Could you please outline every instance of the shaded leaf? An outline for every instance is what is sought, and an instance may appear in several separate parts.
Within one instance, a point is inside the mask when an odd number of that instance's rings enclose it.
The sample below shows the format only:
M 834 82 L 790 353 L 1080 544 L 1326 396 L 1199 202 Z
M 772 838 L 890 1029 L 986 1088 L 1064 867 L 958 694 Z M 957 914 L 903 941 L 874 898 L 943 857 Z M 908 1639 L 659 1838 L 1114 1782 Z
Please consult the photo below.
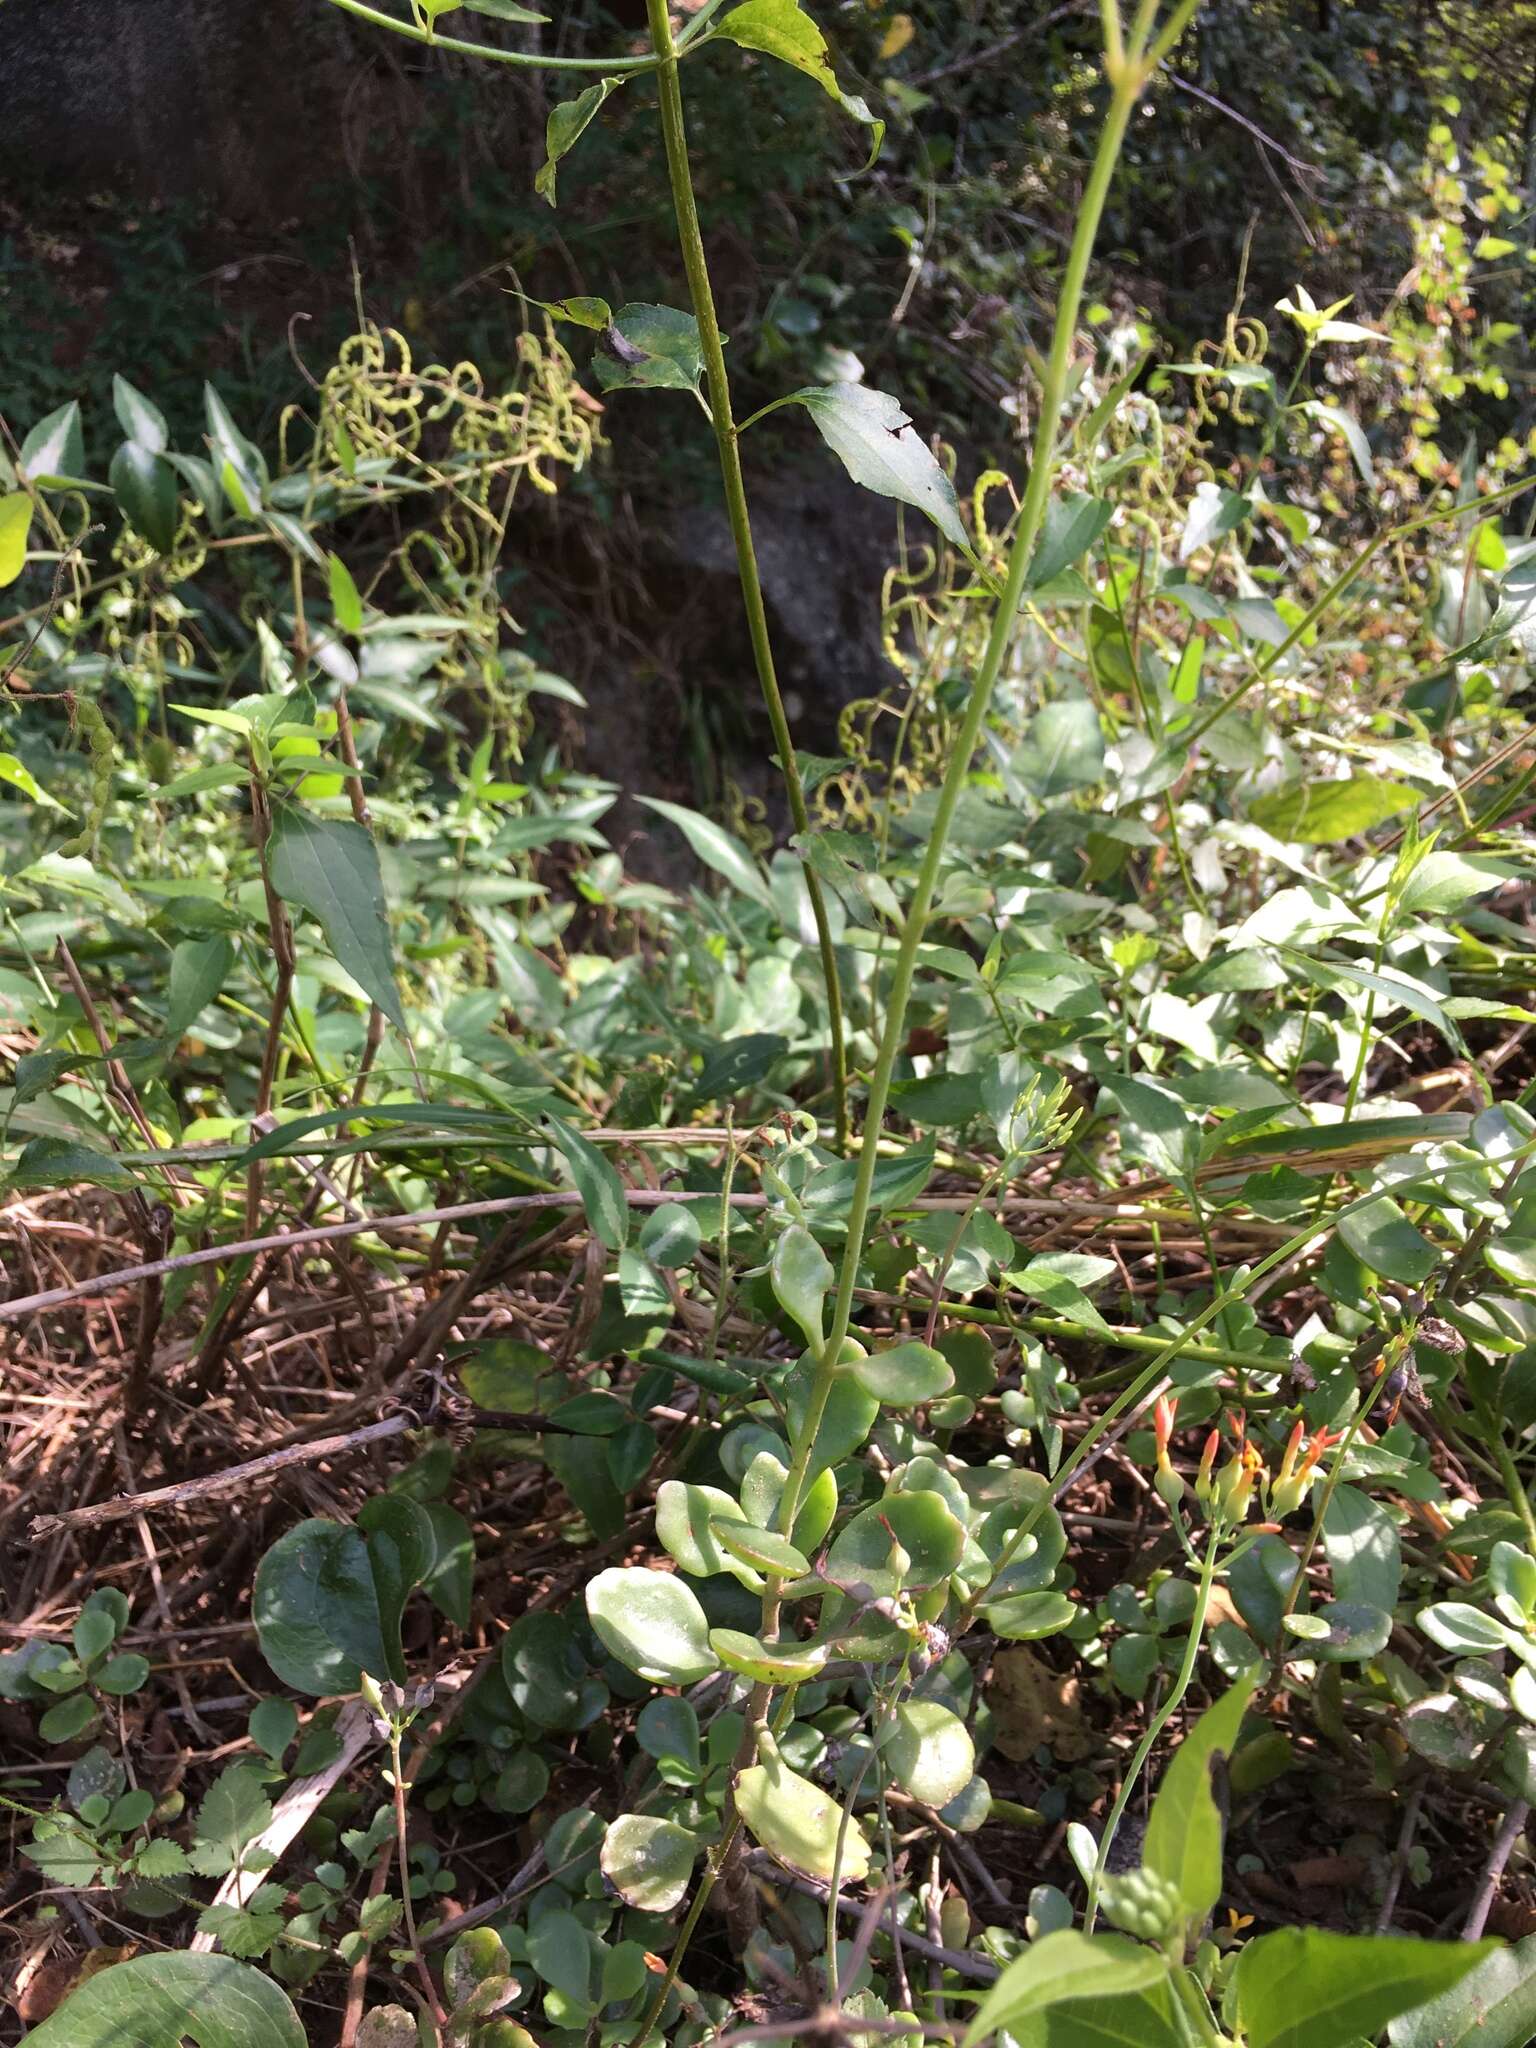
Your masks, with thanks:
M 794 392 L 786 402 L 804 404 L 824 439 L 855 482 L 877 494 L 896 499 L 922 512 L 956 547 L 968 552 L 969 546 L 952 483 L 896 398 L 861 384 L 837 383 Z
M 276 810 L 268 857 L 273 887 L 284 901 L 308 910 L 318 920 L 337 962 L 402 1033 L 407 1029 L 393 968 L 393 956 L 377 850 L 369 832 L 352 820 L 321 819 L 288 804 Z
M 1435 1942 L 1395 1937 L 1352 1936 L 1315 1929 L 1287 1928 L 1249 1942 L 1240 1955 L 1234 1978 L 1238 2011 L 1250 2048 L 1351 2048 L 1355 2042 L 1375 2037 L 1389 2021 L 1447 1992 L 1497 1949 L 1494 1943 Z
M 36 2048 L 149 2048 L 179 2048 L 188 2040 L 200 2048 L 307 2048 L 305 2032 L 287 1995 L 262 1972 L 224 1955 L 171 1952 L 132 1958 L 92 1977 L 27 2039 Z

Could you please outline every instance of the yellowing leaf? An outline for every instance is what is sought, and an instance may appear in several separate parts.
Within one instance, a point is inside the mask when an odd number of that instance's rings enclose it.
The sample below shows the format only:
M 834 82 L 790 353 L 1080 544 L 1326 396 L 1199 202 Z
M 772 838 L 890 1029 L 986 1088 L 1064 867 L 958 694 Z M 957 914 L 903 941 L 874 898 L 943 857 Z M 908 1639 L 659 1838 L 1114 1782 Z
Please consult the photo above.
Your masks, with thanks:
M 32 509 L 31 499 L 22 491 L 0 498 L 0 588 L 5 588 L 17 580 L 25 564 Z
M 881 42 L 879 54 L 883 60 L 893 59 L 911 44 L 915 36 L 915 25 L 910 14 L 900 13 L 893 17 Z

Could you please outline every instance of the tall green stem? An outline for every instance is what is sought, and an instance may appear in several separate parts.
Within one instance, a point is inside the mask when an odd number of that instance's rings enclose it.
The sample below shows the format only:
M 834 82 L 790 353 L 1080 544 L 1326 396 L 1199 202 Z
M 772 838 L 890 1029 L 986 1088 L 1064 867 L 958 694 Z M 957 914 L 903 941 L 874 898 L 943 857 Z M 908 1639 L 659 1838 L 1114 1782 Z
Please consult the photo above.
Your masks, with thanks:
M 777 677 L 752 533 L 723 346 L 693 191 L 678 62 L 666 0 L 647 0 L 648 24 L 658 68 L 660 115 L 674 213 L 708 382 L 710 406 L 745 612 L 757 675 L 769 718 L 795 831 L 804 838 L 811 828 L 803 787 Z M 839 1153 L 847 1150 L 849 1138 L 846 1053 L 838 972 L 822 886 L 808 867 L 804 875 L 815 925 L 828 1006 L 836 1144 Z
M 1028 483 L 980 669 L 948 761 L 931 827 L 902 927 L 883 1032 L 871 1081 L 831 1330 L 822 1351 L 779 1509 L 779 1528 L 788 1531 L 798 1510 L 815 1438 L 835 1379 L 835 1365 L 849 1329 L 858 1269 L 868 1224 L 878 1148 L 919 951 L 935 895 L 949 833 L 1010 641 L 1048 502 L 1057 441 L 1081 302 L 1093 245 L 1133 106 L 1146 82 L 1142 45 L 1133 42 L 1130 57 L 1108 61 L 1114 88 L 1079 215 L 1063 278 L 1052 345 L 1044 376 Z M 1196 0 L 1178 10 L 1187 20 Z
M 1166 1700 L 1150 1721 L 1133 1756 L 1104 1829 L 1093 1874 L 1088 1884 L 1084 1923 L 1085 1932 L 1091 1933 L 1095 1924 L 1100 1889 L 1115 1837 L 1129 1800 L 1155 1744 L 1187 1691 L 1194 1671 L 1212 1591 L 1219 1537 L 1214 1526 L 1209 1536 L 1180 1669 Z

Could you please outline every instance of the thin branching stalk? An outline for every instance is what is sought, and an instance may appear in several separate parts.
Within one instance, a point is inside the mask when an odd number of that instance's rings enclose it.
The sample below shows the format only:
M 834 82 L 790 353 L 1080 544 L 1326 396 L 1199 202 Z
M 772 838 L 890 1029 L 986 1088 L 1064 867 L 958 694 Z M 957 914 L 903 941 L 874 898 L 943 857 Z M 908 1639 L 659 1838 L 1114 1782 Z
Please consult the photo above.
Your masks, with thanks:
M 769 719 L 795 832 L 803 838 L 811 831 L 805 795 L 777 677 L 749 513 L 723 345 L 693 191 L 677 54 L 666 0 L 647 0 L 649 30 L 658 62 L 660 117 L 674 214 L 708 381 L 709 405 L 756 672 Z M 807 867 L 803 871 L 814 920 L 827 1000 L 834 1114 L 834 1140 L 839 1153 L 848 1150 L 847 1066 L 838 968 L 820 879 Z
M 1095 1866 L 1087 1888 L 1084 1929 L 1091 1934 L 1096 1921 L 1100 1890 L 1120 1822 L 1155 1744 L 1184 1697 L 1193 1675 L 1213 1589 L 1220 1531 L 1213 1527 L 1209 1535 L 1179 1671 L 1165 1700 L 1149 1722 L 1125 1774 L 1102 1835 Z
M 859 1264 L 863 1254 L 880 1140 L 919 952 L 937 888 L 949 833 L 1014 631 L 1028 570 L 1045 517 L 1083 293 L 1092 251 L 1131 113 L 1148 78 L 1149 7 L 1141 8 L 1126 56 L 1119 51 L 1118 33 L 1107 42 L 1105 64 L 1112 81 L 1110 101 L 1063 276 L 1052 344 L 1043 380 L 1030 472 L 981 666 L 947 764 L 930 832 L 903 922 L 885 1020 L 870 1086 L 830 1334 L 822 1349 L 779 1510 L 779 1529 L 790 1530 L 800 1504 L 814 1443 L 830 1394 L 850 1323 Z M 1157 49 L 1167 47 L 1193 14 L 1199 0 L 1180 0 Z

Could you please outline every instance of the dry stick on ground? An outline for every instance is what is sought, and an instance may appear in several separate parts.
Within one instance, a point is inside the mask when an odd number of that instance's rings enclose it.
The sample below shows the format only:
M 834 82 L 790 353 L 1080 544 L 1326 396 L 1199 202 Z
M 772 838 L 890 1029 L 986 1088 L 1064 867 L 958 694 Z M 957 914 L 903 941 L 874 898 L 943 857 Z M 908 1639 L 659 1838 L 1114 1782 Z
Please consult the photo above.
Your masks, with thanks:
M 1481 1937 L 1507 1862 L 1530 1815 L 1530 1806 L 1524 1799 L 1515 1799 L 1510 1803 L 1492 1846 L 1476 1893 L 1461 1932 L 1461 1940 L 1472 1942 Z
M 240 1240 L 110 1272 L 0 1304 L 0 1323 L 14 1322 L 51 1309 L 102 1296 L 155 1274 L 162 1275 L 269 1251 L 284 1253 L 368 1233 L 383 1236 L 436 1224 L 466 1221 L 524 1210 L 581 1208 L 581 1196 L 573 1190 L 555 1190 L 411 1211 L 392 1216 L 359 1219 Z M 764 1209 L 768 1197 L 755 1193 L 721 1195 L 683 1190 L 629 1190 L 624 1193 L 629 1205 L 648 1209 L 670 1203 L 729 1201 L 731 1208 Z M 933 1197 L 913 1202 L 912 1207 L 927 1212 L 959 1212 L 971 1206 L 967 1197 Z M 1060 1208 L 1062 1204 L 1009 1202 L 998 1206 L 1005 1212 L 1014 1208 Z M 1077 1204 L 1073 1206 L 1107 1214 L 1125 1213 L 1121 1207 Z
M 141 1518 L 146 1509 L 185 1507 L 295 1465 L 311 1463 L 428 1426 L 416 1412 L 401 1412 L 345 1434 L 336 1434 L 292 1444 L 240 1465 L 185 1481 L 35 1518 L 29 1529 L 33 1537 L 96 1527 L 133 1515 Z M 532 1412 L 481 1408 L 455 1397 L 450 1420 L 473 1426 L 536 1435 L 580 1436 L 581 1429 Z
M 1424 1797 L 1424 1785 L 1418 1784 L 1411 1792 L 1395 1849 L 1389 1879 L 1377 1920 L 1377 1933 L 1386 1933 L 1391 1927 Z
M 979 1982 L 993 1982 L 1000 1973 L 996 1967 L 979 1956 L 948 1948 L 902 1927 L 899 1938 L 905 1948 Z M 824 1904 L 828 1898 L 828 1886 L 789 1872 L 763 1851 L 757 1850 L 749 1853 L 745 1860 L 749 1868 L 778 1885 L 787 1887 Z M 845 1915 L 862 1918 L 867 1908 L 860 1901 L 839 1896 L 838 1910 Z
M 308 1463 L 397 1436 L 421 1427 L 416 1416 L 401 1412 L 344 1435 L 335 1435 L 283 1449 L 221 1472 L 144 1492 L 33 1519 L 30 1533 L 35 1539 L 62 1531 L 96 1527 L 154 1508 L 189 1505 L 260 1479 L 291 1466 Z

